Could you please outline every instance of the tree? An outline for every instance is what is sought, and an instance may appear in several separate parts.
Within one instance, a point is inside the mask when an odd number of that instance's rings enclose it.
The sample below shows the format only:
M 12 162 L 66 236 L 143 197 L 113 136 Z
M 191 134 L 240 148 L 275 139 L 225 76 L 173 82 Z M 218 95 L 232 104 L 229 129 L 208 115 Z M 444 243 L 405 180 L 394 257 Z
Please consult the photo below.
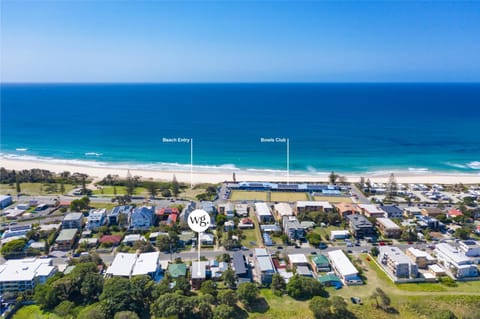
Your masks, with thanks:
M 21 193 L 21 189 L 19 177 L 17 174 L 15 177 L 16 190 L 17 194 L 20 194 Z
M 135 188 L 134 179 L 131 174 L 129 170 L 127 171 L 126 188 L 126 194 L 130 196 L 131 196 L 134 194 Z
M 370 251 L 371 255 L 375 257 L 379 255 L 379 251 L 378 247 L 374 246 L 373 246 Z
M 92 305 L 85 308 L 78 314 L 77 319 L 105 319 L 110 318 L 112 317 L 107 317 L 106 312 L 106 307 L 103 303 L 99 302 L 101 303 L 96 303 Z
M 80 174 L 81 179 L 81 183 L 82 187 L 81 188 L 82 195 L 88 195 L 88 191 L 86 187 L 86 181 L 87 175 L 83 174 Z
M 90 199 L 86 196 L 82 197 L 83 198 L 73 200 L 70 205 L 70 210 L 73 211 L 80 211 L 85 210 L 89 208 Z
M 322 242 L 322 238 L 320 234 L 312 231 L 308 233 L 306 237 L 311 246 L 319 247 L 317 246 Z
M 455 231 L 455 237 L 459 238 L 460 239 L 465 240 L 469 239 L 470 235 L 470 234 L 469 230 L 463 227 L 459 228 L 458 227 Z
M 201 285 L 200 291 L 204 294 L 209 294 L 215 297 L 217 296 L 217 292 L 218 293 L 216 284 L 211 280 L 205 280 Z
M 72 315 L 72 311 L 75 306 L 75 305 L 72 301 L 66 300 L 65 300 L 55 307 L 54 312 L 54 313 L 63 318 L 64 318 L 68 317 Z
M 24 250 L 27 243 L 27 242 L 26 238 L 19 238 L 21 239 L 16 239 L 6 243 L 2 245 L 1 252 L 5 259 L 8 259 L 22 257 L 25 255 Z
M 129 311 L 122 311 L 115 314 L 114 319 L 139 319 L 139 317 L 135 312 Z
M 177 197 L 180 192 L 180 186 L 176 178 L 175 174 L 174 173 L 171 185 L 171 190 L 174 197 Z
M 339 175 L 338 175 L 333 171 L 332 171 L 329 176 L 329 180 L 330 184 L 335 184 L 337 179 L 338 179 Z
M 145 275 L 139 275 L 133 276 L 130 280 L 130 291 L 133 301 L 136 306 L 136 313 L 141 314 L 145 316 L 149 314 L 150 306 L 153 301 L 152 295 L 155 284 L 153 280 L 149 276 Z
M 278 296 L 281 296 L 285 290 L 286 286 L 285 280 L 284 279 L 280 274 L 276 273 L 275 273 L 272 278 L 271 288 L 274 294 Z
M 393 200 L 397 190 L 397 185 L 395 177 L 393 173 L 391 173 L 387 184 L 386 195 L 386 199 L 391 200 L 389 201 Z
M 173 289 L 174 291 L 178 291 L 182 293 L 184 295 L 189 295 L 191 291 L 191 287 L 190 283 L 188 279 L 184 277 L 178 277 L 175 281 L 175 285 Z
M 222 304 L 214 308 L 213 315 L 213 319 L 232 319 L 236 318 L 235 311 L 233 307 L 228 305 Z
M 257 299 L 259 292 L 258 287 L 253 283 L 243 283 L 238 286 L 237 293 L 238 300 L 239 300 L 246 305 L 249 306 Z
M 236 292 L 231 289 L 228 289 L 224 290 L 220 290 L 218 293 L 217 299 L 220 304 L 227 305 L 233 307 L 235 306 L 238 300 L 237 297 Z
M 105 282 L 102 294 L 100 295 L 100 299 L 105 306 L 106 313 L 108 317 L 112 317 L 116 313 L 122 311 L 135 309 L 134 300 L 130 292 L 130 283 L 128 279 L 121 277 L 114 277 L 105 281 Z
M 234 288 L 236 284 L 235 281 L 235 272 L 230 268 L 229 268 L 222 274 L 222 278 L 224 281 L 226 286 L 230 288 Z
M 60 184 L 60 190 L 59 190 L 62 195 L 65 193 L 65 186 L 63 180 L 62 180 Z
M 316 280 L 312 278 L 305 277 L 297 275 L 294 275 L 289 281 L 287 285 L 287 294 L 295 299 L 302 300 L 309 299 L 315 296 L 320 296 L 324 294 L 323 286 Z
M 144 183 L 147 185 L 145 185 L 149 193 L 151 198 L 154 199 L 156 196 L 158 192 L 157 191 L 157 183 L 153 182 Z
M 332 315 L 330 310 L 331 304 L 331 302 L 327 299 L 320 297 L 317 296 L 312 298 L 312 299 L 309 303 L 309 308 L 313 313 L 315 318 L 318 319 L 331 319 Z
M 348 318 L 350 314 L 351 315 L 347 309 L 347 304 L 343 298 L 339 296 L 333 296 L 331 299 L 331 307 L 332 317 L 335 318 Z
M 159 317 L 163 317 L 178 316 L 179 319 L 188 318 L 192 317 L 193 308 L 194 306 L 190 298 L 176 293 L 167 293 L 162 295 L 152 304 L 151 311 L 152 315 Z
M 375 291 L 372 293 L 371 298 L 375 300 L 377 309 L 378 308 L 381 308 L 385 310 L 390 306 L 391 302 L 390 298 L 388 296 L 382 289 L 377 287 Z
M 209 319 L 213 318 L 213 313 L 211 305 L 212 304 L 204 301 L 200 301 L 202 302 L 197 303 L 196 307 L 196 311 L 200 318 L 205 319 Z

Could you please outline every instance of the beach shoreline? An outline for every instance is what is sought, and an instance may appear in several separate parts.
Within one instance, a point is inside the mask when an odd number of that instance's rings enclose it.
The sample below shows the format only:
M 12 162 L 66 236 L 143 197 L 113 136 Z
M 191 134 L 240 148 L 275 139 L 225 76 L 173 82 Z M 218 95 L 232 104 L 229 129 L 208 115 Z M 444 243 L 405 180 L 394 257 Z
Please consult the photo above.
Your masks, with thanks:
M 289 182 L 327 182 L 329 173 L 297 173 L 287 176 L 287 172 L 261 172 L 263 171 L 254 172 L 242 169 L 237 169 L 230 171 L 203 171 L 195 170 L 191 173 L 189 169 L 158 170 L 141 169 L 135 168 L 107 166 L 101 167 L 96 167 L 70 163 L 50 163 L 45 161 L 41 161 L 18 159 L 11 159 L 1 158 L 1 162 L 0 166 L 10 170 L 39 169 L 43 169 L 58 173 L 65 171 L 83 173 L 88 175 L 93 178 L 100 179 L 108 175 L 118 175 L 121 177 L 126 177 L 129 170 L 133 176 L 139 176 L 145 179 L 150 179 L 162 181 L 171 181 L 174 175 L 178 181 L 186 183 L 198 184 L 203 183 L 218 183 L 226 181 L 232 181 L 234 172 L 237 181 L 281 182 L 291 181 Z M 415 171 L 411 172 L 404 171 L 398 172 L 394 172 L 397 183 L 408 183 L 465 184 L 480 184 L 480 174 L 469 174 L 430 172 Z M 375 173 L 353 174 L 345 174 L 348 182 L 358 182 L 361 176 L 365 178 L 369 178 L 372 182 L 383 183 L 387 182 L 391 172 L 373 172 Z

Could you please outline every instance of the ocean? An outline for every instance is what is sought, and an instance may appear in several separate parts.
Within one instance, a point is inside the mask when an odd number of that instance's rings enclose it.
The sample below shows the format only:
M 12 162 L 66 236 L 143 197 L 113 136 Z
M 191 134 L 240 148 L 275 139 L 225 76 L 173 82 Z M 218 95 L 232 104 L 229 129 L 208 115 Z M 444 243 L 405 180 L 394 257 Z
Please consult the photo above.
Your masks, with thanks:
M 287 138 L 289 142 L 289 168 L 292 173 L 323 173 L 333 171 L 341 173 L 427 172 L 480 173 L 480 84 L 371 84 L 1 84 L 1 158 L 19 158 L 94 166 L 112 166 L 166 170 L 189 169 L 191 151 L 190 139 L 193 139 L 193 161 L 196 171 L 243 170 L 265 172 L 285 171 L 287 166 Z

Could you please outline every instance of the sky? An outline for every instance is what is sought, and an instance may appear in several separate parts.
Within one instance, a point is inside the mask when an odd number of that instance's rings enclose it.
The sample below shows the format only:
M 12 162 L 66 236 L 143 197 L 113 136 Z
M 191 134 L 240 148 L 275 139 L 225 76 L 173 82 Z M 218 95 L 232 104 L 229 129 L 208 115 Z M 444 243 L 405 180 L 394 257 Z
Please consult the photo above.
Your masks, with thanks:
M 15 1 L 1 0 L 0 5 L 0 45 L 0 81 L 5 82 L 480 82 L 480 1 L 403 2 L 295 1 L 143 1 Z

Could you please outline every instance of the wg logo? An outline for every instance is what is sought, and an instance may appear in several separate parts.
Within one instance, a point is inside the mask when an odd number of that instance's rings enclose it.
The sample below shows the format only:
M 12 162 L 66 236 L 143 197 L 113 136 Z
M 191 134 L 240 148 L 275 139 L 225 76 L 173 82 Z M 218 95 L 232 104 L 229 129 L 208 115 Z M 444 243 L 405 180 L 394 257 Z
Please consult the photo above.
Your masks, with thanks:
M 194 231 L 198 233 L 203 232 L 209 228 L 210 224 L 210 217 L 208 213 L 206 211 L 202 210 L 194 210 L 188 217 L 188 224 L 190 228 Z

